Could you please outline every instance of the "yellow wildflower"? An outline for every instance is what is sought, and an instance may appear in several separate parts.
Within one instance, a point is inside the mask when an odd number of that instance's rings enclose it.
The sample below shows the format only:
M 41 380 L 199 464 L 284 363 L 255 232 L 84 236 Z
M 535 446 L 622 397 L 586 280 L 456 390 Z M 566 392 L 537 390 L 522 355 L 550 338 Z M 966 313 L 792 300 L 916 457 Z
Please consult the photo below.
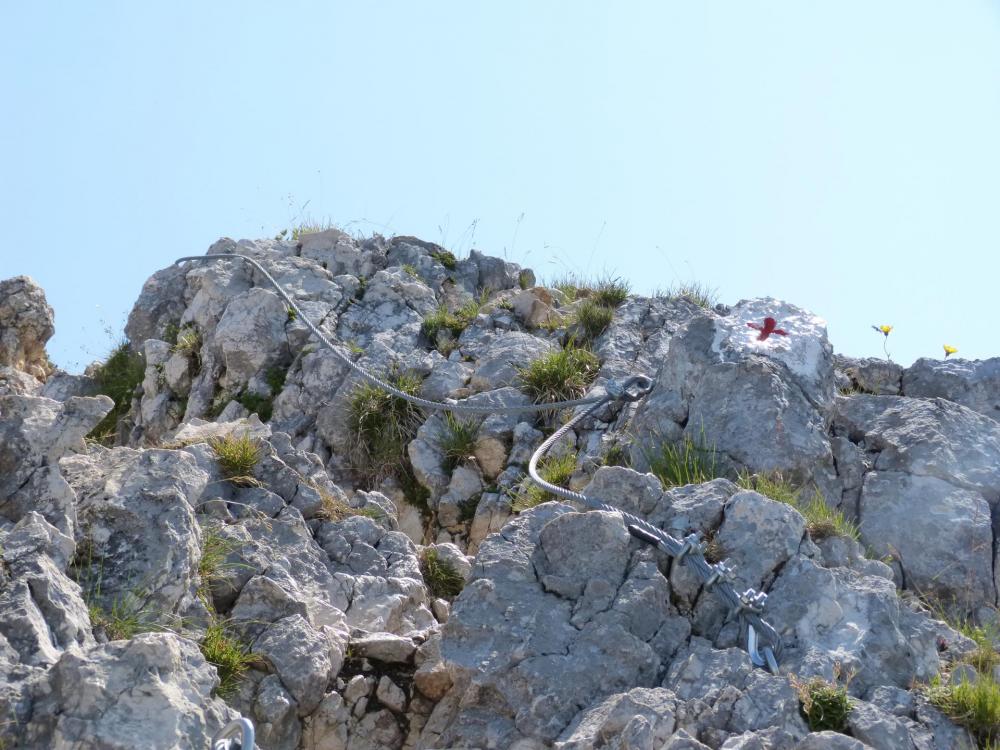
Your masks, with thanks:
M 878 332 L 880 332 L 887 337 L 893 329 L 893 326 L 889 325 L 882 325 L 878 326 L 874 325 L 871 327 Z
M 951 346 L 947 344 L 943 344 L 943 348 L 945 352 L 945 358 L 957 352 L 957 347 Z

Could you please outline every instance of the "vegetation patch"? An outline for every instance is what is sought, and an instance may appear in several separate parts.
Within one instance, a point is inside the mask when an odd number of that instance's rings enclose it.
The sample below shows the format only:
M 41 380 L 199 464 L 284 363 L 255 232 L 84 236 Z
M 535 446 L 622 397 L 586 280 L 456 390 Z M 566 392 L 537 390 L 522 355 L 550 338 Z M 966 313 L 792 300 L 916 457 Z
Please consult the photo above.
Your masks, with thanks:
M 538 469 L 539 476 L 548 483 L 559 486 L 566 486 L 576 468 L 577 460 L 576 453 L 569 452 L 561 455 L 548 455 L 539 462 Z M 529 478 L 525 480 L 524 489 L 514 500 L 512 504 L 512 511 L 519 513 L 534 507 L 542 503 L 558 499 L 556 496 L 544 490 Z
M 583 396 L 596 377 L 600 367 L 600 360 L 590 351 L 570 344 L 563 349 L 544 356 L 522 368 L 517 368 L 522 390 L 538 403 L 575 399 Z
M 232 695 L 236 690 L 240 680 L 255 660 L 248 644 L 243 643 L 231 629 L 226 622 L 213 618 L 200 645 L 200 649 L 207 662 L 216 667 L 220 680 L 216 693 L 220 698 Z
M 845 734 L 847 727 L 847 720 L 852 708 L 846 685 L 841 685 L 835 682 L 829 682 L 819 677 L 814 677 L 804 682 L 793 677 L 792 682 L 797 691 L 801 705 L 801 712 L 807 723 L 811 732 L 831 731 Z M 835 669 L 835 678 L 839 678 L 839 669 Z
M 420 569 L 425 582 L 436 598 L 452 599 L 460 593 L 465 583 L 464 577 L 446 560 L 440 557 L 436 549 L 428 548 L 422 554 L 420 558 Z
M 713 309 L 718 302 L 718 290 L 709 286 L 696 282 L 677 284 L 665 292 L 660 292 L 656 296 L 662 297 L 673 300 L 686 300 L 705 309 Z
M 431 251 L 429 254 L 430 257 L 438 262 L 448 270 L 454 270 L 457 264 L 457 258 L 451 251 L 443 250 Z
M 160 630 L 156 615 L 148 610 L 138 595 L 130 593 L 117 598 L 108 609 L 91 600 L 88 604 L 88 614 L 93 628 L 103 630 L 109 641 L 127 640 L 141 633 Z
M 704 436 L 698 444 L 686 435 L 679 443 L 663 443 L 657 448 L 645 454 L 652 473 L 657 476 L 665 488 L 708 482 L 719 477 L 716 465 L 716 449 L 705 445 Z
M 593 292 L 593 299 L 599 305 L 611 308 L 616 308 L 627 300 L 630 289 L 630 285 L 622 279 L 617 277 L 608 277 L 599 280 Z
M 444 418 L 444 429 L 440 439 L 439 446 L 445 458 L 445 468 L 450 472 L 473 455 L 477 439 L 479 427 L 478 421 L 468 421 L 457 418 L 450 412 L 446 412 Z
M 449 339 L 457 339 L 466 328 L 475 320 L 481 309 L 481 303 L 473 299 L 453 313 L 448 311 L 446 307 L 442 305 L 435 311 L 426 316 L 422 322 L 421 331 L 431 343 L 440 348 L 443 342 L 440 334 L 447 333 Z
M 316 516 L 320 519 L 335 522 L 339 522 L 355 516 L 362 516 L 377 520 L 384 518 L 384 513 L 378 509 L 373 507 L 355 508 L 326 491 L 320 488 L 316 488 L 322 499 L 322 505 Z
M 576 311 L 575 321 L 583 331 L 584 338 L 588 341 L 592 341 L 605 332 L 613 320 L 614 312 L 611 307 L 599 303 L 592 299 L 587 299 L 582 302 Z
M 130 409 L 133 394 L 137 386 L 142 382 L 145 372 L 145 361 L 142 355 L 133 351 L 128 340 L 123 340 L 113 350 L 104 363 L 99 366 L 93 376 L 97 387 L 97 393 L 109 396 L 114 402 L 114 408 L 94 428 L 87 436 L 106 446 L 114 445 L 120 422 L 125 419 Z
M 926 689 L 926 694 L 931 703 L 957 723 L 967 728 L 978 740 L 980 747 L 996 747 L 996 743 L 1000 742 L 1000 685 L 986 675 L 982 675 L 974 683 L 964 680 L 957 684 L 946 684 L 938 675 Z
M 778 472 L 751 475 L 747 472 L 742 472 L 736 482 L 743 488 L 757 491 L 773 500 L 790 505 L 800 512 L 806 519 L 808 534 L 815 540 L 833 536 L 848 537 L 857 541 L 861 538 L 858 527 L 844 516 L 843 512 L 829 507 L 824 500 L 818 489 L 814 487 L 807 497 L 802 496 L 807 493 L 806 489 L 796 485 Z
M 350 397 L 349 412 L 349 429 L 353 438 L 352 461 L 354 469 L 361 479 L 371 486 L 383 479 L 393 476 L 405 483 L 403 478 L 409 465 L 406 450 L 408 444 L 415 436 L 422 417 L 420 410 L 405 400 L 371 384 L 363 383 L 356 388 Z M 386 377 L 391 384 L 409 394 L 416 395 L 421 383 L 418 377 L 409 373 L 393 372 Z
M 245 433 L 238 436 L 233 434 L 210 439 L 209 444 L 215 454 L 218 463 L 225 479 L 238 486 L 259 486 L 259 482 L 253 476 L 253 471 L 261 457 L 261 446 L 259 441 Z

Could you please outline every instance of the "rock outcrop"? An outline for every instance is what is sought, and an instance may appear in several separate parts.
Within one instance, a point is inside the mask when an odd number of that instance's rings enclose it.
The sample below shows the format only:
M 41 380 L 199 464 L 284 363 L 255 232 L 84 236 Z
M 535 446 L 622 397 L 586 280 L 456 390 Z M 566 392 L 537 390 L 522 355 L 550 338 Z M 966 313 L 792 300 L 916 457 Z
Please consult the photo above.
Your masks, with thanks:
M 115 404 L 102 390 L 100 363 L 81 377 L 53 370 L 43 351 L 54 322 L 41 290 L 25 276 L 0 282 L 0 748 L 203 747 L 224 724 L 241 715 L 254 721 L 259 746 L 268 750 L 411 750 L 453 747 L 651 750 L 695 748 L 975 748 L 973 735 L 938 710 L 924 686 L 934 680 L 991 679 L 974 643 L 942 619 L 996 626 L 1000 569 L 1000 362 L 919 361 L 910 368 L 834 355 L 823 320 L 802 308 L 767 297 L 707 310 L 683 298 L 602 298 L 597 290 L 548 289 L 526 268 L 474 251 L 466 259 L 413 237 L 357 239 L 333 229 L 292 240 L 217 241 L 210 254 L 245 254 L 262 264 L 302 310 L 296 313 L 257 270 L 237 260 L 170 266 L 149 278 L 128 320 L 126 354 L 140 362 L 141 378 L 124 384 L 117 444 L 86 439 Z M 315 323 L 353 362 L 431 400 L 453 399 L 494 409 L 531 403 L 526 373 L 533 363 L 583 343 L 598 359 L 573 393 L 604 394 L 611 380 L 642 372 L 658 380 L 652 394 L 636 403 L 609 403 L 563 436 L 541 467 L 566 486 L 617 506 L 680 539 L 697 532 L 711 561 L 727 559 L 733 585 L 768 592 L 763 614 L 782 639 L 779 674 L 753 666 L 742 619 L 685 566 L 631 534 L 619 513 L 584 510 L 526 489 L 529 457 L 566 415 L 497 412 L 476 416 L 423 413 L 373 390 L 340 358 L 313 339 L 301 316 Z M 818 731 L 804 705 L 811 680 L 842 689 L 851 709 L 835 731 Z M 664 456 L 686 454 L 707 460 L 692 484 L 664 487 Z M 611 320 L 597 329 L 577 321 L 587 304 Z M 761 336 L 764 318 L 774 318 L 782 332 Z

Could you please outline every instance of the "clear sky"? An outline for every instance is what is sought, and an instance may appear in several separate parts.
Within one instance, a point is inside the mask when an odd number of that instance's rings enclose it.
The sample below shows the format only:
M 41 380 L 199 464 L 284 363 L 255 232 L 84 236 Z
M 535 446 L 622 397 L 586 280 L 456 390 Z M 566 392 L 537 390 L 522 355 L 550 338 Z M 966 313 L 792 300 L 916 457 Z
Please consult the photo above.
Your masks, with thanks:
M 544 278 L 565 272 L 616 272 L 644 292 L 688 281 L 715 287 L 724 302 L 767 295 L 788 299 L 825 317 L 837 352 L 881 356 L 883 343 L 871 324 L 893 324 L 889 352 L 904 365 L 953 343 L 969 359 L 1000 355 L 996 331 L 1000 262 L 1000 4 L 983 0 L 846 2 L 468 2 L 37 2 L 0 3 L 0 222 L 0 278 L 25 273 L 40 281 L 55 309 L 57 332 L 48 349 L 57 363 L 76 371 L 111 348 L 106 326 L 117 334 L 146 277 L 178 256 L 202 252 L 219 236 L 263 238 L 306 218 L 334 221 L 357 231 L 418 235 L 462 254 L 472 246 L 528 264 Z

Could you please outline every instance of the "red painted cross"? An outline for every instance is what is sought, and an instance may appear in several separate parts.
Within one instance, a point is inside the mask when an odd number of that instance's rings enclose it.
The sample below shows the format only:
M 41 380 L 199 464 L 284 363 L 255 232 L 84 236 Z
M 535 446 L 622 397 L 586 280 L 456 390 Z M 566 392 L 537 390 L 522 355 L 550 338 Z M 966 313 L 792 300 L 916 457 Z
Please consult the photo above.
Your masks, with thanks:
M 751 328 L 760 332 L 756 340 L 766 340 L 772 334 L 784 336 L 789 334 L 783 329 L 776 328 L 776 319 L 769 317 L 765 317 L 763 326 L 757 323 L 750 322 L 746 324 Z

